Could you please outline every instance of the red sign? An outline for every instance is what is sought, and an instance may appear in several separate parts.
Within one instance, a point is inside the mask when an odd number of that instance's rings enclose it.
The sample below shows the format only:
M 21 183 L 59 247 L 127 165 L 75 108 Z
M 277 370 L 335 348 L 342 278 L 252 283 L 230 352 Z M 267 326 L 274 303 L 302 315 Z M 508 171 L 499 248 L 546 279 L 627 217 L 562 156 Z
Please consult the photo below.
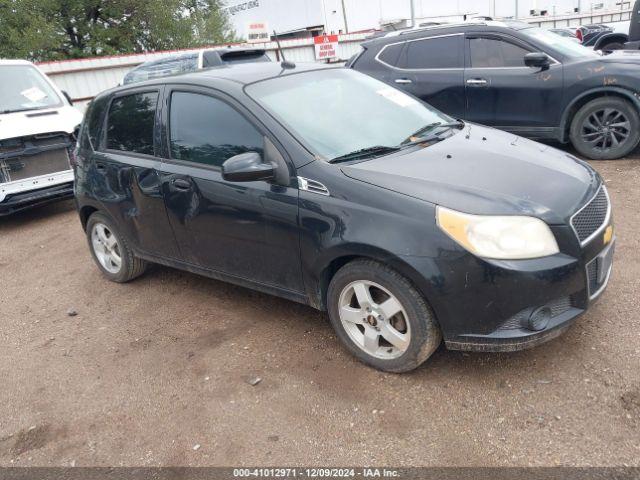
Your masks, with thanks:
M 327 59 L 336 58 L 337 56 L 338 35 L 323 35 L 314 37 L 314 42 L 316 58 L 318 60 L 323 60 Z

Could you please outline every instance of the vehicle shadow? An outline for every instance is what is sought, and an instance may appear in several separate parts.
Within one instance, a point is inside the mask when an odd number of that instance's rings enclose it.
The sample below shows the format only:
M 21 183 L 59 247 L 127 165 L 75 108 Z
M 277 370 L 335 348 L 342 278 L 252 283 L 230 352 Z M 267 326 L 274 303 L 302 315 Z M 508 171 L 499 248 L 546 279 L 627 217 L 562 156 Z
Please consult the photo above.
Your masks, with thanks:
M 288 360 L 280 368 L 293 376 L 309 376 L 319 382 L 344 381 L 360 376 L 373 382 L 379 376 L 394 378 L 396 374 L 379 372 L 362 363 L 346 351 L 334 333 L 327 312 L 317 310 L 311 307 L 235 285 L 162 266 L 154 265 L 144 276 L 154 289 L 170 283 L 180 287 L 181 291 L 198 292 L 198 298 L 215 298 L 224 302 L 227 311 L 236 312 L 230 328 L 235 329 L 239 318 L 260 319 L 251 322 L 251 329 L 267 335 L 274 331 L 286 331 L 291 342 L 287 355 Z M 587 350 L 586 344 L 578 324 L 561 337 L 532 349 L 506 353 L 464 352 L 448 350 L 443 343 L 425 363 L 413 371 L 402 375 L 411 383 L 433 382 L 444 385 L 453 382 L 468 381 L 472 383 L 489 381 L 501 388 L 504 375 L 512 376 L 514 371 L 529 371 L 532 365 L 540 366 L 530 376 L 544 378 L 553 374 L 553 370 L 565 362 L 567 350 Z M 339 358 L 340 371 L 336 370 L 336 362 Z M 231 336 L 228 342 L 237 342 Z M 267 348 L 262 354 L 269 353 Z
M 73 200 L 64 200 L 33 208 L 8 215 L 0 218 L 0 232 L 4 232 L 22 227 L 33 222 L 43 221 L 63 215 L 75 209 Z

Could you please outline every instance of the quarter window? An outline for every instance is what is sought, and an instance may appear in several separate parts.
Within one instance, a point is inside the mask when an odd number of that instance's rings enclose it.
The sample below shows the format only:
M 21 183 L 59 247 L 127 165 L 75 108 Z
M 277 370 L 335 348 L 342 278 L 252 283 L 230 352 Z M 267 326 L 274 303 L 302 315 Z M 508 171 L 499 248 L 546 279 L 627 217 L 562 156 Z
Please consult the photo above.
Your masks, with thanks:
M 512 43 L 497 39 L 483 38 L 472 38 L 470 41 L 470 48 L 471 66 L 474 68 L 489 68 L 512 67 L 524 67 L 524 56 L 529 52 L 523 48 Z
M 113 100 L 108 114 L 107 129 L 107 149 L 123 151 L 150 155 L 154 154 L 153 140 L 154 122 L 158 96 L 158 92 L 150 92 L 146 93 L 139 93 L 118 97 Z
M 395 67 L 397 63 L 404 45 L 404 42 L 403 43 L 390 45 L 384 48 L 380 54 L 379 59 L 383 62 L 387 64 Z
M 206 95 L 182 92 L 174 92 L 171 97 L 170 122 L 170 143 L 171 155 L 173 159 L 181 160 L 219 167 L 228 159 L 236 155 L 248 152 L 256 152 L 262 154 L 263 148 L 263 137 L 257 129 L 237 111 L 223 101 Z
M 453 36 L 430 38 L 414 41 L 407 42 L 405 49 L 402 54 L 398 65 L 400 68 L 417 69 L 432 69 L 463 68 L 463 39 L 462 35 L 453 35 Z

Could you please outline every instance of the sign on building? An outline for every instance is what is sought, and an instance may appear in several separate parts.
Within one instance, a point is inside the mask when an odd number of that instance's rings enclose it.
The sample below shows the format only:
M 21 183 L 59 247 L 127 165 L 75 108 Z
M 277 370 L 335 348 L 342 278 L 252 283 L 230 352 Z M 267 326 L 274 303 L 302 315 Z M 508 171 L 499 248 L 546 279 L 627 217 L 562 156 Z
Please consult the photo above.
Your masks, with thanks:
M 323 60 L 335 58 L 337 57 L 338 35 L 322 35 L 314 37 L 315 55 L 317 60 Z
M 267 22 L 249 22 L 246 29 L 248 42 L 253 43 L 270 42 L 270 36 Z

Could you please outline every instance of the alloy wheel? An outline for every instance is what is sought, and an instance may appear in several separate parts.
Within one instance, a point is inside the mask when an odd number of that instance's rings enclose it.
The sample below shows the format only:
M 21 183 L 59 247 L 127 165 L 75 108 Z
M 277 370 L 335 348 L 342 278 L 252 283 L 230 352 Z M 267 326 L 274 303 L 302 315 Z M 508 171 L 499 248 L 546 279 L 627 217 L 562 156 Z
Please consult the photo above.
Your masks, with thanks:
M 116 274 L 120 271 L 122 264 L 121 250 L 116 237 L 104 223 L 97 223 L 93 226 L 91 235 L 92 247 L 96 257 L 103 268 L 112 274 Z
M 599 151 L 604 151 L 609 149 L 618 147 L 627 141 L 631 133 L 631 123 L 624 113 L 614 108 L 606 108 L 592 112 L 583 123 L 581 131 L 581 136 L 584 142 L 592 148 Z
M 392 359 L 397 358 L 404 354 L 409 347 L 411 336 L 410 328 L 406 312 L 399 300 L 390 292 L 380 285 L 369 281 L 362 280 L 350 283 L 342 290 L 339 300 L 339 314 L 342 325 L 353 342 L 367 354 L 380 359 Z

